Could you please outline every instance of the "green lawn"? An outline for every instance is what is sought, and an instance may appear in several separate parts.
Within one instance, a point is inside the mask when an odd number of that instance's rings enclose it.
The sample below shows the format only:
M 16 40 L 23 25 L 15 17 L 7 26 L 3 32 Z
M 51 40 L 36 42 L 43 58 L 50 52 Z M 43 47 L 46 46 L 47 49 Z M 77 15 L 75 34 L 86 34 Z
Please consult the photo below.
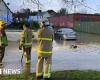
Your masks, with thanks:
M 96 71 L 57 71 L 59 72 L 54 72 L 52 73 L 52 77 L 53 79 L 51 80 L 100 80 L 100 72 Z M 21 75 L 6 75 L 2 76 L 4 75 L 0 76 L 0 80 L 24 80 L 24 75 L 20 74 Z M 30 80 L 35 80 L 35 75 L 36 74 L 30 74 L 29 79 Z M 33 77 L 34 79 L 32 79 Z

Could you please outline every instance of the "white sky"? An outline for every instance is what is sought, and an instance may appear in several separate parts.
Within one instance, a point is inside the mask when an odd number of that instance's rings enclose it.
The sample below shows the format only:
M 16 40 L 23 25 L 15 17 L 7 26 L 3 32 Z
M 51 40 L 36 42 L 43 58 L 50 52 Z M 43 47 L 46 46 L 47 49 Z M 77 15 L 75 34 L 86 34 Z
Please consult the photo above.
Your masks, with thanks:
M 3 0 L 7 3 L 9 2 L 10 3 L 9 7 L 13 12 L 17 10 L 19 10 L 23 8 L 30 8 L 32 11 L 37 10 L 37 6 L 31 3 L 30 0 Z M 43 5 L 41 9 L 44 11 L 49 9 L 53 9 L 53 10 L 57 11 L 62 7 L 65 5 L 61 3 L 61 0 L 39 0 Z M 86 8 L 83 6 L 78 7 L 76 10 L 79 9 L 77 10 L 82 10 L 86 9 L 89 13 L 100 13 L 100 0 L 86 0 L 85 4 L 86 2 L 85 6 L 86 5 L 92 8 L 92 9 L 96 9 L 94 10 L 92 10 L 88 8 Z M 22 2 L 24 1 L 24 3 Z
M 13 11 L 20 10 L 18 9 L 25 8 L 30 8 L 32 11 L 37 10 L 37 5 L 32 4 L 30 0 L 3 0 L 7 3 L 10 3 L 9 8 Z M 51 9 L 58 10 L 62 7 L 58 4 L 61 4 L 57 2 L 59 0 L 40 0 L 41 3 L 45 5 L 40 6 L 42 7 L 42 10 L 46 10 Z M 23 1 L 24 1 L 24 2 L 23 3 Z

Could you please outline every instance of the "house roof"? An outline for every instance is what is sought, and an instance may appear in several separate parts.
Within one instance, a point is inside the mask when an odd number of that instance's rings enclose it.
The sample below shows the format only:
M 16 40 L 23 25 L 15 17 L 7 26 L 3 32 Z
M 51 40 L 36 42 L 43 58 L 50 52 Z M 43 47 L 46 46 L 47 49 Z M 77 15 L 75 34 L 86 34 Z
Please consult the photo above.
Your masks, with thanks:
M 49 12 L 44 11 L 46 12 L 41 12 L 36 15 L 42 16 L 47 13 Z
M 50 14 L 48 15 L 53 16 L 57 13 L 56 12 L 52 12 L 44 11 L 45 12 L 41 12 L 38 14 L 37 15 L 43 16 L 45 14 Z
M 53 16 L 57 14 L 56 13 L 54 10 L 48 10 L 47 12 L 51 15 Z
M 4 0 L 1 0 L 10 12 L 13 13 L 7 5 L 7 2 L 6 4 Z
M 56 15 L 54 16 L 53 17 L 60 17 L 60 16 L 70 16 L 70 15 L 77 16 L 77 15 L 80 15 L 80 16 L 100 16 L 100 14 L 82 14 L 82 13 L 71 13 L 71 14 L 61 15 L 59 13 L 56 13 Z M 51 17 L 52 18 L 52 17 Z
M 100 14 L 86 14 L 78 13 L 74 13 L 72 14 L 68 14 L 71 15 L 81 15 L 92 16 L 100 16 Z

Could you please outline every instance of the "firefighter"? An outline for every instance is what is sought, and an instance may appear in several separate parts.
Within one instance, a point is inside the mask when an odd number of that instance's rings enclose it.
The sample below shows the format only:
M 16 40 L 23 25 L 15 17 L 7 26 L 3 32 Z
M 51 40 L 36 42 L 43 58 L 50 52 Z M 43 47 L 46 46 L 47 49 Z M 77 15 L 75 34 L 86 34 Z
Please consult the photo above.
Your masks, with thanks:
M 23 32 L 22 30 L 20 40 L 19 49 L 22 50 L 23 50 L 23 55 L 25 63 L 24 67 L 24 71 L 25 77 L 28 77 L 28 75 L 30 72 L 30 67 L 31 59 L 31 55 L 32 41 L 32 30 L 30 28 L 30 24 L 29 23 L 25 23 L 23 26 Z M 27 79 L 26 78 L 26 80 L 27 80 Z
M 51 71 L 52 57 L 52 47 L 53 39 L 54 31 L 53 30 L 48 28 L 45 24 L 45 22 L 41 22 L 43 23 L 39 26 L 42 28 L 38 31 L 38 49 L 37 56 L 38 54 L 38 59 L 36 67 L 36 76 L 37 80 L 39 79 L 43 79 L 42 78 L 49 80 L 47 79 L 50 79 L 51 75 Z
M 4 57 L 5 51 L 5 47 L 8 46 L 8 42 L 7 37 L 5 31 L 6 22 L 1 20 L 0 21 L 0 67 L 2 65 L 2 61 Z

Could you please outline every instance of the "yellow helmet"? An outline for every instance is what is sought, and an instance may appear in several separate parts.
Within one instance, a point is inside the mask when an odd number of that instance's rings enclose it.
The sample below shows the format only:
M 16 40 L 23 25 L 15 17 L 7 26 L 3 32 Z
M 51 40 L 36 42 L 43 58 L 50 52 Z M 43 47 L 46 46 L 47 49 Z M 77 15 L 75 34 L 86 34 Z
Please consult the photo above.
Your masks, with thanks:
M 2 20 L 0 20 L 0 28 L 3 28 L 5 26 L 1 26 L 7 23 L 6 22 Z

